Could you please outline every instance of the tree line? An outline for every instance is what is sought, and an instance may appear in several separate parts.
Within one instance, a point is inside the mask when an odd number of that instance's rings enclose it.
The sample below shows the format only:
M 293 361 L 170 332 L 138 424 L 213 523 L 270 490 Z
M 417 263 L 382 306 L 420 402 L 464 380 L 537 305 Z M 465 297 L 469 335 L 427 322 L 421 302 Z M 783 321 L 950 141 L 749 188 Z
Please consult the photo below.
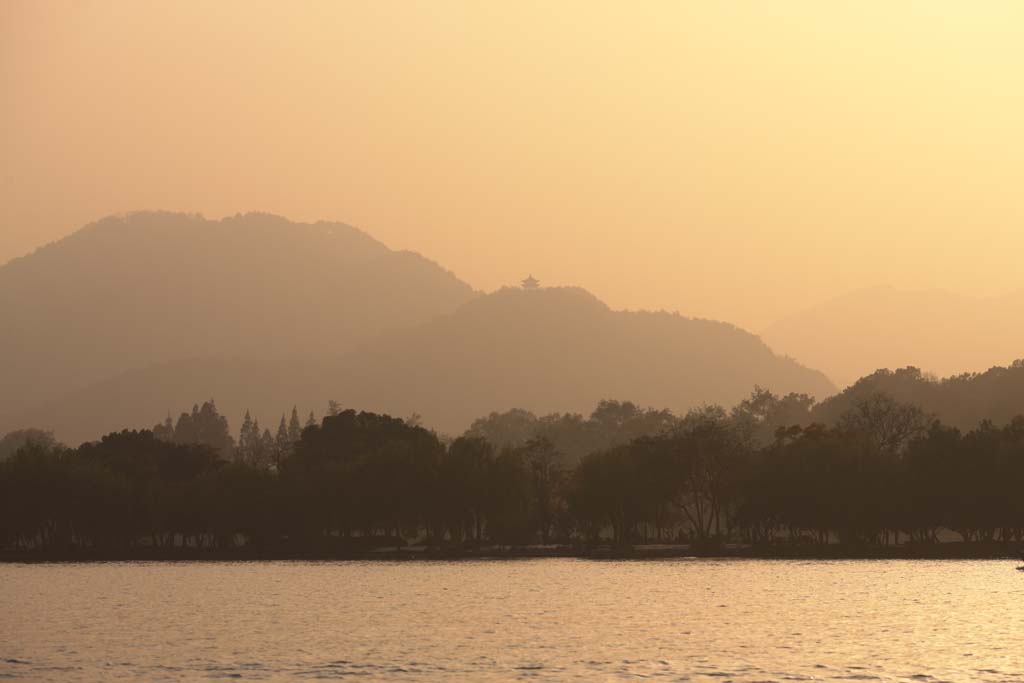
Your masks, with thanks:
M 486 416 L 458 438 L 447 438 L 408 420 L 331 406 L 323 420 L 309 419 L 300 429 L 297 409 L 273 434 L 246 419 L 236 444 L 212 401 L 150 430 L 121 431 L 71 450 L 52 441 L 29 439 L 0 466 L 0 546 L 17 550 L 249 548 L 309 552 L 339 552 L 414 543 L 450 547 L 552 543 L 627 545 L 648 542 L 683 542 L 710 547 L 727 542 L 748 543 L 862 544 L 937 543 L 947 531 L 965 541 L 1024 542 L 1024 416 L 1000 426 L 985 421 L 967 433 L 939 422 L 915 406 L 878 393 L 858 400 L 830 426 L 810 421 L 811 399 L 800 395 L 780 397 L 760 388 L 730 411 L 713 405 L 679 416 L 618 401 L 602 401 L 588 418 L 576 415 L 534 416 L 522 410 Z

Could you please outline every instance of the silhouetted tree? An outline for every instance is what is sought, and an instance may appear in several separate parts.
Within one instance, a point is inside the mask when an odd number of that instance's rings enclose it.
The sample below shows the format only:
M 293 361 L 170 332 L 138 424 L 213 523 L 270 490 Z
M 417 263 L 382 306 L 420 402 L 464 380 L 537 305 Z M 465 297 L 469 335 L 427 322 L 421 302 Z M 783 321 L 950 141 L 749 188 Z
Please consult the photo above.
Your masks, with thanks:
M 970 543 L 1024 543 L 1024 416 L 1000 425 L 985 420 L 967 433 L 925 418 L 920 410 L 881 395 L 857 403 L 836 425 L 798 424 L 806 417 L 810 399 L 757 390 L 730 413 L 715 405 L 697 409 L 680 418 L 625 402 L 603 401 L 589 418 L 567 413 L 528 419 L 533 436 L 498 453 L 489 438 L 468 434 L 444 444 L 434 432 L 387 415 L 344 410 L 304 429 L 292 447 L 288 421 L 282 415 L 276 439 L 247 413 L 243 423 L 235 463 L 226 463 L 215 446 L 188 440 L 217 438 L 221 422 L 212 406 L 184 414 L 169 434 L 166 423 L 153 431 L 121 431 L 73 450 L 26 432 L 7 436 L 2 443 L 20 443 L 15 453 L 0 463 L 0 547 L 26 552 L 83 549 L 159 549 L 163 552 L 244 546 L 254 548 L 333 552 L 418 541 L 434 546 L 564 541 L 623 544 L 682 537 L 700 545 L 734 540 L 756 543 L 932 544 L 948 529 Z M 593 448 L 574 463 L 560 450 L 559 441 Z M 500 415 L 484 419 L 482 431 L 507 423 Z M 763 444 L 765 430 L 776 427 L 770 443 Z
M 357 530 L 367 537 L 382 531 L 401 535 L 402 528 L 413 527 L 425 519 L 432 476 L 444 449 L 432 433 L 420 427 L 411 427 L 401 420 L 376 414 L 346 410 L 304 430 L 292 457 L 283 463 L 282 474 L 304 492 L 314 519 L 310 520 L 321 532 L 335 530 L 346 536 Z
M 452 441 L 440 463 L 438 487 L 445 520 L 452 540 L 457 541 L 467 537 L 479 543 L 483 537 L 487 503 L 488 474 L 494 463 L 494 447 L 487 441 L 478 437 L 461 437 Z
M 154 426 L 152 430 L 156 438 L 169 442 L 175 442 L 174 423 L 169 413 L 164 422 Z
M 535 526 L 539 531 L 543 543 L 548 543 L 558 511 L 559 497 L 559 488 L 562 482 L 562 470 L 558 463 L 560 459 L 558 452 L 550 441 L 541 437 L 529 440 L 521 449 L 527 466 L 532 488 L 533 500 L 532 508 L 535 516 Z
M 888 395 L 879 393 L 856 401 L 850 409 L 840 417 L 838 424 L 841 429 L 864 435 L 878 452 L 887 455 L 895 455 L 901 452 L 912 439 L 923 434 L 927 428 L 929 421 L 927 417 L 917 405 L 898 402 Z
M 493 542 L 505 545 L 529 543 L 533 538 L 535 531 L 533 524 L 536 516 L 532 514 L 533 487 L 531 474 L 524 460 L 523 454 L 518 449 L 505 449 L 496 458 L 488 473 L 487 482 L 486 509 L 488 535 Z
M 10 432 L 0 439 L 0 461 L 8 459 L 21 449 L 31 444 L 46 450 L 51 450 L 63 447 L 55 438 L 52 432 L 44 430 L 29 428 Z
M 727 417 L 723 409 L 714 406 L 689 412 L 675 431 L 663 439 L 663 447 L 671 461 L 674 481 L 673 502 L 686 518 L 697 542 L 705 542 L 712 538 L 720 539 L 732 524 L 733 505 L 738 501 L 739 495 L 737 489 L 738 475 L 744 465 L 745 447 L 741 434 Z
M 814 399 L 808 395 L 791 393 L 781 398 L 759 386 L 755 386 L 752 394 L 734 407 L 730 416 L 736 424 L 737 428 L 745 432 L 757 445 L 764 446 L 771 444 L 778 430 L 793 426 L 804 427 L 812 423 L 811 410 L 814 404 Z
M 276 464 L 277 458 L 275 454 L 276 448 L 276 443 L 274 438 L 269 429 L 264 429 L 260 439 L 259 447 L 256 459 L 253 464 L 260 469 L 267 469 Z
M 297 407 L 294 405 L 288 425 L 288 439 L 293 448 L 299 441 L 301 437 L 302 429 L 299 418 Z M 312 418 L 312 411 L 310 414 L 310 418 Z M 307 421 L 307 426 L 309 425 L 309 421 Z
M 259 447 L 259 436 L 258 425 L 253 420 L 249 411 L 247 410 L 244 416 L 239 435 L 238 445 L 235 457 L 236 461 L 244 463 L 254 461 L 255 454 Z
M 289 456 L 293 450 L 296 442 L 291 439 L 284 413 L 281 418 L 275 439 L 274 450 L 274 464 L 276 468 L 280 468 L 281 460 Z
M 488 440 L 496 449 L 515 448 L 522 446 L 533 436 L 537 419 L 535 415 L 529 411 L 518 409 L 514 409 L 504 413 L 493 412 L 485 418 L 480 418 L 474 421 L 466 433 L 467 436 L 479 437 Z
M 630 441 L 641 436 L 657 434 L 672 428 L 676 422 L 675 416 L 668 410 L 642 409 L 628 401 L 602 400 L 588 418 L 576 413 L 556 413 L 539 417 L 525 410 L 514 409 L 504 413 L 492 413 L 487 417 L 476 420 L 465 435 L 488 439 L 497 449 L 522 447 L 530 439 L 542 438 L 552 443 L 560 458 L 559 464 L 565 468 L 575 467 L 585 455 Z
M 234 455 L 235 443 L 230 434 L 228 422 L 217 410 L 215 403 L 212 399 L 200 405 L 194 404 L 191 413 L 183 412 L 175 423 L 172 432 L 170 417 L 161 425 L 156 426 L 152 431 L 160 439 L 180 444 L 205 444 L 216 450 L 223 459 L 231 459 Z
M 570 508 L 583 534 L 591 540 L 599 540 L 602 528 L 608 527 L 612 530 L 612 541 L 617 544 L 628 542 L 641 516 L 646 492 L 642 488 L 639 474 L 640 462 L 630 446 L 620 446 L 609 450 L 596 452 L 585 457 L 576 471 L 568 492 Z

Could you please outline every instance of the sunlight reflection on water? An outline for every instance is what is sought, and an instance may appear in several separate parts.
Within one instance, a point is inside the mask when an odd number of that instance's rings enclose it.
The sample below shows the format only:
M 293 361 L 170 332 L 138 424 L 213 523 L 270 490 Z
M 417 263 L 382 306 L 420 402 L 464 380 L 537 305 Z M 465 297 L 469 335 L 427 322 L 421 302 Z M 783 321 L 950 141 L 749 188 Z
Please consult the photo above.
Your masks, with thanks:
M 1005 561 L 788 561 L 726 560 L 598 561 L 545 559 L 510 561 L 417 562 L 116 563 L 0 566 L 0 676 L 52 681 L 139 680 L 347 678 L 394 681 L 507 680 L 612 680 L 641 677 L 669 680 L 883 680 L 1024 681 L 1024 576 Z

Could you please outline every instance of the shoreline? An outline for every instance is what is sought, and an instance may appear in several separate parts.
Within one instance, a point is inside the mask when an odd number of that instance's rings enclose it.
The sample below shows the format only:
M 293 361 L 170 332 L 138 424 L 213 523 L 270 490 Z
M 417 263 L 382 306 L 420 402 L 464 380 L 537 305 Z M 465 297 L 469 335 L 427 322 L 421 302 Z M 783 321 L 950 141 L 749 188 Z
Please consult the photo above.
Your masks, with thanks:
M 451 561 L 538 559 L 548 558 L 605 560 L 710 559 L 847 560 L 968 560 L 995 559 L 1019 561 L 1024 553 L 1024 543 L 979 543 L 947 542 L 935 544 L 908 544 L 896 546 L 832 545 L 794 545 L 748 546 L 735 545 L 712 548 L 696 548 L 685 545 L 642 545 L 630 547 L 595 546 L 498 546 L 469 549 L 430 548 L 419 546 L 341 551 L 270 549 L 136 549 L 125 551 L 110 551 L 83 549 L 64 551 L 0 551 L 0 564 L 137 562 L 203 562 L 306 561 L 420 561 L 424 562 Z

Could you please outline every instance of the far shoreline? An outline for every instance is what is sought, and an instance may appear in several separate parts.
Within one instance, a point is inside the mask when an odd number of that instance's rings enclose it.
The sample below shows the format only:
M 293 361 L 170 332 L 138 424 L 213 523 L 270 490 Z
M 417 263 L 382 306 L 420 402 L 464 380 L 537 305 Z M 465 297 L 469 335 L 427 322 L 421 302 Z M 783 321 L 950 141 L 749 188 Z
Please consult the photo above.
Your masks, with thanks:
M 340 551 L 239 548 L 233 549 L 160 549 L 140 548 L 127 551 L 110 551 L 83 549 L 64 551 L 0 551 L 0 564 L 139 562 L 246 562 L 269 561 L 346 561 L 355 562 L 378 561 L 386 562 L 407 561 L 416 562 L 540 559 L 549 558 L 597 560 L 722 559 L 763 559 L 819 561 L 844 560 L 1020 560 L 1024 554 L 1024 543 L 983 543 L 945 542 L 936 544 L 908 544 L 893 546 L 851 545 L 847 544 L 746 546 L 732 545 L 710 548 L 700 548 L 687 545 L 641 545 L 630 547 L 553 545 L 541 546 L 491 546 L 473 549 L 434 548 L 421 546 Z

